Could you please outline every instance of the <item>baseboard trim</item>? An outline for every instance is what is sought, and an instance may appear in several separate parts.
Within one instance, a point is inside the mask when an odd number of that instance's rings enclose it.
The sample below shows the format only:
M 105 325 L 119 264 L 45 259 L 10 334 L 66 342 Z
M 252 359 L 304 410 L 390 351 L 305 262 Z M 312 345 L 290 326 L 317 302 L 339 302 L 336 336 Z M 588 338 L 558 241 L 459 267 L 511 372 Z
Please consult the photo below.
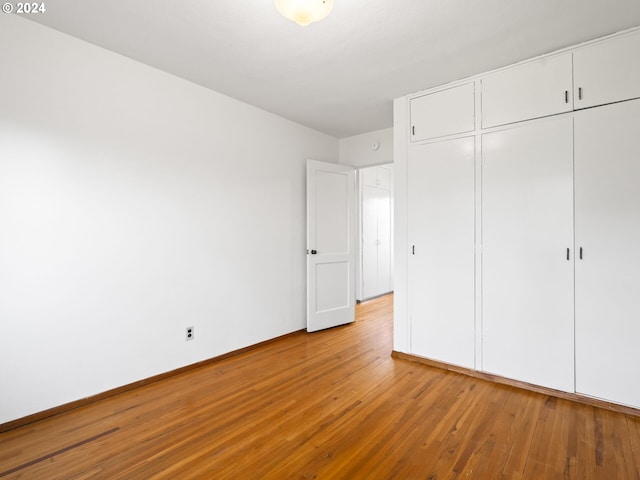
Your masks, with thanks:
M 167 372 L 144 379 L 119 387 L 85 398 L 74 401 L 14 420 L 0 424 L 0 433 L 6 432 L 35 422 L 79 408 L 116 395 L 185 373 L 192 371 L 253 350 L 286 338 L 306 333 L 306 330 L 303 329 L 236 350 Z
M 568 400 L 611 411 L 633 416 L 640 416 L 640 409 L 614 403 L 574 393 L 570 393 L 536 385 L 504 377 L 446 363 L 419 356 L 396 351 L 392 351 L 392 357 L 397 359 L 409 361 L 424 365 L 462 374 L 494 383 L 510 386 L 554 397 Z

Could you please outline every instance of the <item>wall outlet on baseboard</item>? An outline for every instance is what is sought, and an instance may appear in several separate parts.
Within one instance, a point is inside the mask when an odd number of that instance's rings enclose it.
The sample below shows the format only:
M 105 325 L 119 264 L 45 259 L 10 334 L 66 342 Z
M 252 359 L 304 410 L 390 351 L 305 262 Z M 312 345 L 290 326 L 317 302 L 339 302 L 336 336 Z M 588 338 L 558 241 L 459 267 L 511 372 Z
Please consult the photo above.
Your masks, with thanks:
M 190 341 L 194 339 L 194 327 L 192 326 L 186 328 L 186 341 Z

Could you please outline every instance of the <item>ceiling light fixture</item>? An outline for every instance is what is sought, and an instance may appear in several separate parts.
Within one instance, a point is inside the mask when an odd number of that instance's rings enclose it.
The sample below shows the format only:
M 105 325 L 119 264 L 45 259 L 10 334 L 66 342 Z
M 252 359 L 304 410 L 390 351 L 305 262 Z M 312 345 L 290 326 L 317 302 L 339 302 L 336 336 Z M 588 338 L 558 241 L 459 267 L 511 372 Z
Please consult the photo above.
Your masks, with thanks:
M 333 6 L 333 0 L 275 0 L 275 5 L 280 14 L 302 26 L 306 26 L 313 22 L 324 19 L 331 11 Z

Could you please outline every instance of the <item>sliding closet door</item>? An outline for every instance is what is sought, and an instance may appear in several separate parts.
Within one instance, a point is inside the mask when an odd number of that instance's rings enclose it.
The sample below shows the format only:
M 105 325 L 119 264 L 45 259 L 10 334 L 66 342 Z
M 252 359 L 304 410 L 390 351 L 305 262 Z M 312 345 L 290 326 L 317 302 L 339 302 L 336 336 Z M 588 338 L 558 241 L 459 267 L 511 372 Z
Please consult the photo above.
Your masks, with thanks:
M 470 137 L 410 147 L 408 168 L 409 258 L 409 302 L 411 326 L 411 353 L 436 360 L 474 369 L 475 324 L 474 313 L 475 211 L 475 194 L 474 177 L 475 141 L 473 137 Z
M 640 100 L 580 112 L 575 118 L 575 143 L 576 246 L 582 254 L 576 261 L 576 392 L 640 408 L 640 160 L 638 141 L 640 130 Z
M 573 252 L 573 121 L 567 117 L 532 122 L 509 129 L 482 135 L 482 314 L 483 338 L 482 367 L 484 371 L 527 382 L 566 391 L 574 390 L 573 309 Z

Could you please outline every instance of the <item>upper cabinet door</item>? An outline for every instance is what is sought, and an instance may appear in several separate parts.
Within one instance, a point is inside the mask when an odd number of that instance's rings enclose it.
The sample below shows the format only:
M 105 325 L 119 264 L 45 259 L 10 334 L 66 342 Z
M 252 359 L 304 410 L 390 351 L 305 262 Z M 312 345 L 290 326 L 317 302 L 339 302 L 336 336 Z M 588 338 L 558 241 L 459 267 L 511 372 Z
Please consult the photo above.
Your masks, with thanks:
M 605 41 L 578 49 L 574 54 L 574 98 L 575 110 L 640 97 L 640 30 L 631 34 L 613 38 Z
M 474 82 L 414 98 L 410 100 L 411 130 L 410 135 L 411 141 L 417 141 L 424 140 L 473 131 L 475 127 L 475 99 Z
M 482 79 L 482 127 L 486 128 L 571 111 L 573 107 L 572 100 L 572 58 L 571 53 L 547 58 L 517 66 L 491 74 Z

